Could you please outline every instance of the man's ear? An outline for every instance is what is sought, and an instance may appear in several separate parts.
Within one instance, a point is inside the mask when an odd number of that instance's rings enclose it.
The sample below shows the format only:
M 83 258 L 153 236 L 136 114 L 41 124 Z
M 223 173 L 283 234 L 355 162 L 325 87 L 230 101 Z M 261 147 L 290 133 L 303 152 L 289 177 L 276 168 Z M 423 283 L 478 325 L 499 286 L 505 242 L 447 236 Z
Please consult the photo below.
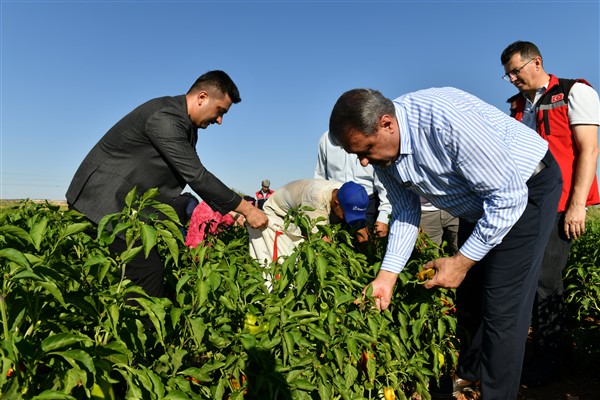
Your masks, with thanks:
M 202 90 L 197 93 L 197 102 L 198 106 L 200 106 L 207 100 L 209 96 L 207 92 L 203 90 Z
M 337 194 L 339 189 L 334 189 L 332 193 L 331 204 L 333 205 L 340 206 L 340 205 Z
M 396 118 L 389 115 L 385 114 L 380 119 L 379 123 L 380 127 L 386 130 L 391 130 L 393 126 L 393 118 Z

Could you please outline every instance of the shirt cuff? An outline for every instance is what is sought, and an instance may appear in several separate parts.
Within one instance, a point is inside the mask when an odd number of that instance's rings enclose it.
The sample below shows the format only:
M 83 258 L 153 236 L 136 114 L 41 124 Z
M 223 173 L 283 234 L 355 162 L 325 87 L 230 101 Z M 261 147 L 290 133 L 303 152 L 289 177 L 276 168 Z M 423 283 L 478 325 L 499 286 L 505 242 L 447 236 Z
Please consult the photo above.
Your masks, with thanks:
M 483 243 L 475 237 L 471 235 L 459 250 L 461 254 L 470 259 L 474 261 L 479 261 L 488 254 L 490 250 L 494 247 L 488 244 Z
M 407 260 L 406 258 L 396 254 L 386 253 L 382 262 L 380 269 L 386 271 L 396 273 L 400 273 L 404 268 L 406 264 Z

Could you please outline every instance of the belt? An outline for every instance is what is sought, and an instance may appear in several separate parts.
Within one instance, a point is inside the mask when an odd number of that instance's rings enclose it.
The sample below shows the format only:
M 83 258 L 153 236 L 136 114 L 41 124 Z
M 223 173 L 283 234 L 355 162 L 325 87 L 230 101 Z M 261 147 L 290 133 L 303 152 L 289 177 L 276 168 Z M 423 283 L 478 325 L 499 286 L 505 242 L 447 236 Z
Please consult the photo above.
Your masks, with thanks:
M 545 168 L 546 168 L 546 164 L 541 160 L 534 170 L 530 178 L 530 179 L 534 177 Z
M 532 173 L 531 177 L 528 179 L 531 179 L 541 172 L 543 169 L 547 167 L 551 158 L 551 153 L 548 151 L 544 157 L 538 164 Z

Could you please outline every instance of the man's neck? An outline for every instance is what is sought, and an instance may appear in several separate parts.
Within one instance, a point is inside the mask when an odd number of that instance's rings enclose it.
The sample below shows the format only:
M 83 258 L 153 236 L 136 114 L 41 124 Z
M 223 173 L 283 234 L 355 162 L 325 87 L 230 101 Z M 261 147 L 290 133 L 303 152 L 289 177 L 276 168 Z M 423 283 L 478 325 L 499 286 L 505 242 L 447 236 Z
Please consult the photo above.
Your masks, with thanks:
M 530 90 L 525 91 L 524 94 L 531 102 L 534 102 L 535 100 L 536 95 L 539 90 L 543 88 L 547 88 L 547 87 L 549 83 L 550 77 L 548 74 L 544 73 L 532 86 L 532 89 Z

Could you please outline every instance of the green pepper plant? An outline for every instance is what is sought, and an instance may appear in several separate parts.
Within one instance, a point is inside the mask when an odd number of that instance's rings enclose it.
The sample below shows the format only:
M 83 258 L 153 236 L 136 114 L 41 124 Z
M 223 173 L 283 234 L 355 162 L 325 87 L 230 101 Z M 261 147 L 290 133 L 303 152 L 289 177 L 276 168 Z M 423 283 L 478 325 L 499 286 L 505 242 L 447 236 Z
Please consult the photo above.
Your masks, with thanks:
M 415 275 L 422 265 L 441 252 L 423 237 L 425 246 L 418 246 L 399 279 L 390 308 L 384 312 L 374 310 L 369 288 L 362 293 L 378 272 L 385 249 L 385 239 L 371 238 L 363 252 L 358 252 L 351 233 L 336 225 L 317 225 L 297 209 L 288 219 L 302 229 L 306 238 L 291 255 L 264 268 L 249 256 L 247 231 L 233 226 L 192 249 L 185 246 L 174 210 L 156 200 L 158 193 L 154 190 L 138 195 L 134 190 L 128 195 L 122 212 L 106 216 L 96 228 L 77 212 L 26 201 L 0 214 L 0 271 L 3 277 L 0 296 L 1 338 L 0 347 L 0 392 L 5 399 L 79 399 L 97 397 L 124 399 L 370 399 L 395 394 L 397 398 L 429 398 L 428 385 L 456 364 L 456 322 L 453 313 L 453 290 L 425 290 Z M 125 277 L 128 261 L 156 247 L 165 261 L 165 279 L 168 295 L 164 298 L 150 297 Z M 126 240 L 127 250 L 113 255 L 107 248 L 117 235 Z M 276 277 L 271 291 L 265 286 L 265 273 Z

